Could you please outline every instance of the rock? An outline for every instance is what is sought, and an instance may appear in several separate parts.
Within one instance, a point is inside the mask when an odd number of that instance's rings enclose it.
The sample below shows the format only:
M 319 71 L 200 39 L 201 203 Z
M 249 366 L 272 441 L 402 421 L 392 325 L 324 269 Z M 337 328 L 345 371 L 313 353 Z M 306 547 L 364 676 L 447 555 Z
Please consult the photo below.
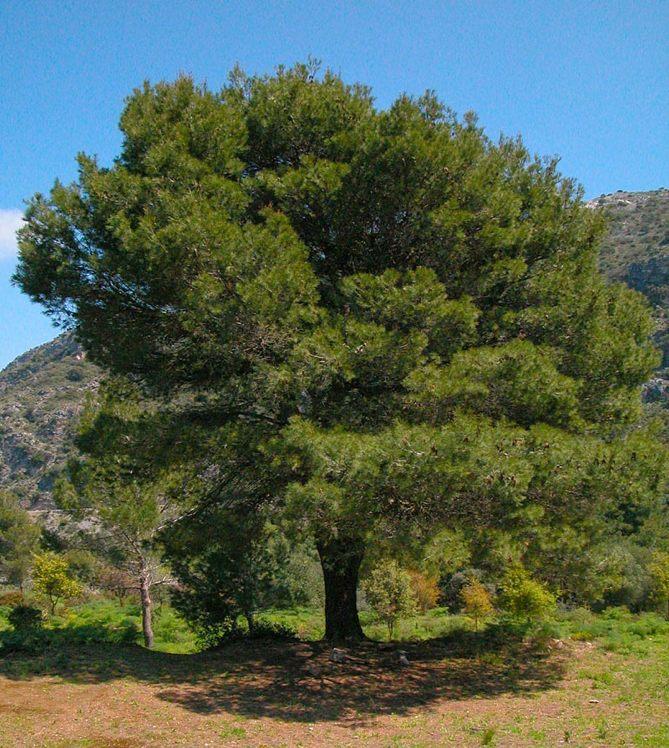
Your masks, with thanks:
M 400 666 L 404 667 L 408 667 L 410 664 L 409 660 L 408 660 L 406 651 L 398 650 L 397 654 L 398 656 L 398 662 Z
M 343 649 L 333 648 L 330 655 L 330 661 L 338 663 L 342 663 L 346 661 L 347 657 L 346 653 Z

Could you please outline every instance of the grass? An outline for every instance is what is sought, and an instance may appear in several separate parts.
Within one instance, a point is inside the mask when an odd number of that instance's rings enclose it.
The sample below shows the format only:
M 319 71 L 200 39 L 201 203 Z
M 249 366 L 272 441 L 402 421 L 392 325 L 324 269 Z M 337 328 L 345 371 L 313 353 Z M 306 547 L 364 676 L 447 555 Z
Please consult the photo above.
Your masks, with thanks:
M 82 643 L 34 655 L 16 654 L 0 657 L 0 746 L 28 745 L 35 746 L 265 745 L 464 746 L 669 746 L 669 623 L 653 613 L 635 616 L 619 608 L 596 615 L 582 609 L 558 615 L 555 620 L 533 628 L 530 640 L 494 623 L 477 635 L 467 620 L 438 609 L 405 622 L 400 630 L 411 665 L 400 669 L 395 652 L 369 644 L 350 651 L 350 659 L 342 665 L 329 662 L 329 648 L 315 640 L 321 630 L 320 613 L 304 609 L 266 612 L 272 620 L 293 626 L 307 640 L 300 642 L 237 642 L 215 652 L 194 653 L 194 639 L 174 612 L 164 605 L 156 619 L 160 651 L 150 652 L 138 646 Z M 137 623 L 139 610 L 99 600 L 61 614 L 51 625 L 59 627 L 119 626 L 126 618 Z M 378 626 L 364 615 L 366 632 L 371 636 Z
M 72 607 L 60 609 L 57 615 L 50 618 L 45 622 L 47 638 L 51 637 L 54 642 L 76 644 L 99 643 L 117 644 L 134 642 L 139 644 L 141 640 L 141 612 L 138 604 L 119 605 L 116 601 L 100 599 Z M 154 613 L 155 648 L 159 651 L 176 654 L 194 653 L 198 649 L 197 638 L 186 622 L 168 605 L 158 606 Z M 7 620 L 9 608 L 0 607 L 0 632 L 10 630 Z
M 396 633 L 396 638 L 400 640 L 421 641 L 446 635 L 457 629 L 470 627 L 471 623 L 466 617 L 451 615 L 446 608 L 436 608 L 400 621 Z M 262 615 L 270 620 L 287 625 L 295 630 L 301 640 L 315 641 L 321 639 L 324 634 L 323 611 L 306 608 L 285 609 L 274 609 L 265 611 Z M 382 623 L 377 622 L 370 611 L 361 611 L 360 616 L 361 622 L 366 635 L 373 640 L 384 641 L 388 639 L 387 627 Z

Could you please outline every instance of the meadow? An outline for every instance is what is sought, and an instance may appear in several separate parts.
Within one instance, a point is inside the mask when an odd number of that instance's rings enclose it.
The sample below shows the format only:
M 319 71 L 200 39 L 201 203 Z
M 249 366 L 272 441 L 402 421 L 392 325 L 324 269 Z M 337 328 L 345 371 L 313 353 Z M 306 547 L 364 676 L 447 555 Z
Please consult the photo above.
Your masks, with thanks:
M 0 651 L 0 746 L 117 746 L 187 745 L 310 746 L 328 745 L 411 746 L 558 746 L 669 746 L 669 622 L 652 612 L 636 616 L 618 607 L 596 614 L 582 609 L 559 613 L 550 621 L 529 626 L 494 621 L 476 633 L 468 619 L 439 609 L 403 621 L 396 642 L 385 644 L 386 632 L 366 614 L 362 615 L 367 635 L 376 639 L 348 651 L 345 663 L 330 662 L 330 647 L 318 640 L 322 633 L 321 612 L 307 609 L 266 611 L 265 618 L 292 627 L 300 637 L 294 641 L 236 640 L 214 650 L 198 651 L 197 639 L 167 604 L 156 615 L 156 650 L 149 651 L 138 645 L 138 607 L 101 600 L 65 610 L 47 624 L 54 640 L 41 650 Z M 3 642 L 11 631 L 4 608 L 0 618 Z M 409 667 L 398 665 L 397 649 L 407 652 Z

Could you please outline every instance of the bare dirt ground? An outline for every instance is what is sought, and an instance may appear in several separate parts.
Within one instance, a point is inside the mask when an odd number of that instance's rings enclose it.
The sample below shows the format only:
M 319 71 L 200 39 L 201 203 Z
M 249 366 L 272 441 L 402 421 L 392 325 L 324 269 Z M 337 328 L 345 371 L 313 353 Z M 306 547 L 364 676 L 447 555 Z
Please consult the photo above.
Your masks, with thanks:
M 501 648 L 496 651 L 454 651 L 445 640 L 405 646 L 411 666 L 402 668 L 395 653 L 370 644 L 352 651 L 344 664 L 330 663 L 328 647 L 313 643 L 234 644 L 218 652 L 195 655 L 171 655 L 130 647 L 112 649 L 86 648 L 41 657 L 0 659 L 0 746 L 95 746 L 117 748 L 144 746 L 433 746 L 624 745 L 669 746 L 669 662 L 664 641 L 647 663 L 632 664 L 628 656 L 607 652 L 593 644 L 570 642 L 553 649 Z

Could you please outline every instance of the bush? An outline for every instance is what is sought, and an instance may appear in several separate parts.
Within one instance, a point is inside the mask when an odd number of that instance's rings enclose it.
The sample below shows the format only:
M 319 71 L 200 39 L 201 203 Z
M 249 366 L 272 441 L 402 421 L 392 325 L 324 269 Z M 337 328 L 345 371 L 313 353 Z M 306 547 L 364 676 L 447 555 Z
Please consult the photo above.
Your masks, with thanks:
M 139 632 L 134 622 L 127 622 L 118 628 L 110 629 L 96 625 L 73 626 L 53 629 L 41 627 L 26 628 L 0 632 L 0 653 L 21 652 L 31 654 L 40 654 L 50 649 L 59 649 L 68 646 L 98 645 L 102 644 L 113 645 L 132 644 L 136 642 Z
M 79 646 L 104 644 L 111 645 L 134 644 L 139 638 L 138 623 L 116 607 L 110 604 L 103 604 L 88 605 L 68 612 L 66 616 L 57 616 L 44 623 L 43 614 L 39 609 L 26 606 L 17 606 L 10 614 L 10 621 L 15 629 L 0 632 L 0 651 L 4 654 L 11 652 L 23 652 L 31 654 L 39 654 L 51 649 L 57 649 L 69 646 Z
M 667 617 L 669 618 L 669 553 L 656 551 L 653 555 L 649 570 L 652 580 L 652 590 L 651 597 L 653 602 L 664 610 Z
M 411 571 L 410 574 L 412 582 L 412 588 L 418 610 L 423 613 L 436 607 L 441 593 L 436 579 L 418 571 Z
M 8 615 L 8 621 L 16 631 L 20 631 L 33 630 L 42 626 L 43 620 L 43 614 L 41 610 L 35 607 L 24 604 L 20 604 L 15 606 Z
M 253 631 L 246 630 L 246 638 L 285 641 L 294 641 L 298 639 L 297 632 L 289 625 L 285 623 L 271 620 L 263 617 L 258 617 L 255 622 Z
M 404 570 L 393 560 L 385 560 L 372 571 L 363 584 L 363 590 L 370 606 L 378 618 L 385 623 L 388 629 L 389 638 L 392 639 L 397 621 L 402 617 L 410 615 L 415 612 L 416 601 L 412 588 L 412 580 L 410 574 Z
M 68 562 L 66 558 L 55 553 L 48 551 L 35 556 L 33 568 L 33 580 L 35 592 L 47 601 L 51 614 L 55 614 L 57 605 L 63 600 L 78 596 L 82 590 L 81 584 L 71 576 Z
M 514 618 L 529 620 L 543 618 L 556 609 L 556 597 L 541 583 L 532 579 L 523 567 L 517 566 L 508 571 L 503 581 L 500 601 L 504 610 Z
M 263 617 L 255 619 L 253 629 L 249 629 L 247 622 L 240 617 L 238 620 L 220 624 L 216 626 L 199 627 L 197 631 L 197 640 L 201 649 L 216 649 L 231 643 L 247 640 L 263 640 L 296 641 L 298 636 L 294 628 L 286 623 L 274 621 Z
M 494 610 L 490 594 L 480 581 L 475 579 L 461 589 L 461 594 L 464 612 L 474 620 L 476 630 L 478 631 L 479 622 L 492 614 Z
M 462 610 L 463 602 L 461 593 L 463 588 L 469 584 L 474 580 L 481 581 L 483 576 L 483 572 L 475 568 L 468 568 L 457 572 L 451 575 L 441 588 L 441 593 L 442 603 L 447 606 L 452 613 L 458 613 Z
M 0 594 L 0 607 L 14 607 L 23 604 L 24 598 L 23 594 L 19 591 L 12 591 Z

